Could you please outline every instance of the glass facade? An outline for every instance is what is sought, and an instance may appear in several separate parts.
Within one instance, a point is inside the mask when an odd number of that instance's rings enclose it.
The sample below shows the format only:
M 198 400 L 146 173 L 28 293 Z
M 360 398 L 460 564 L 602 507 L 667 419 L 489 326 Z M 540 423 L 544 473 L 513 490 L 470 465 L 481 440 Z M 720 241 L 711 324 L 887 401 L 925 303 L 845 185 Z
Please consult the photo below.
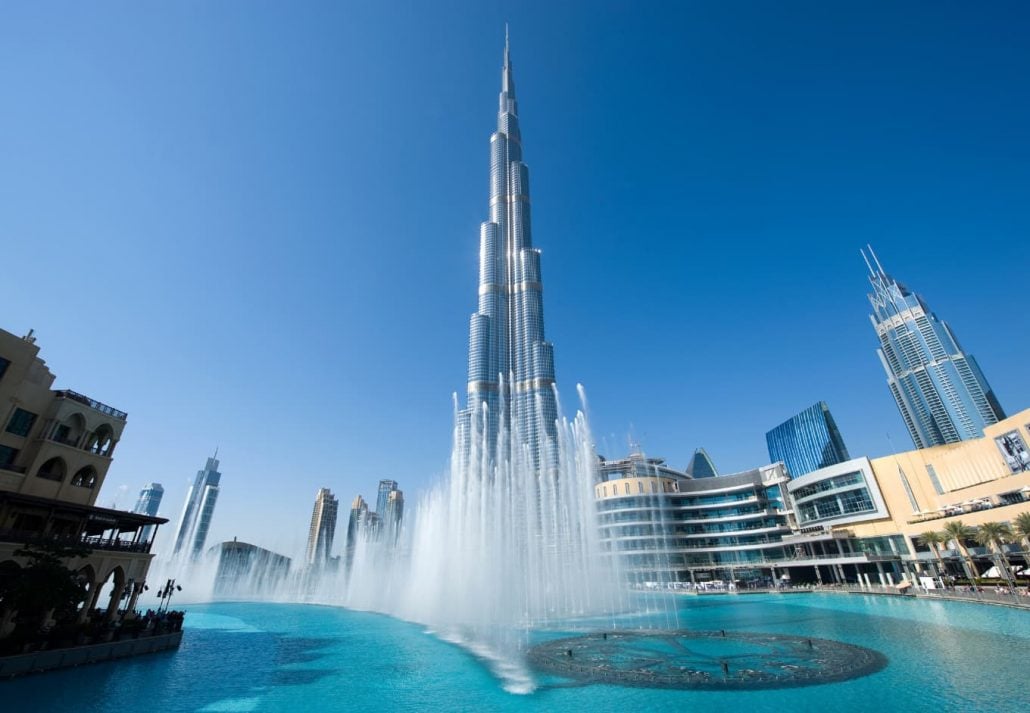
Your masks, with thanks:
M 950 327 L 933 314 L 923 299 L 887 274 L 870 248 L 871 263 L 866 259 L 873 291 L 868 297 L 873 310 L 871 320 L 880 342 L 879 356 L 887 377 L 888 385 L 916 448 L 924 448 L 981 437 L 984 427 L 1006 418 L 994 393 L 973 357 L 963 351 Z
M 548 469 L 556 464 L 555 448 L 557 408 L 552 344 L 545 340 L 540 252 L 532 246 L 528 168 L 522 159 L 522 146 L 510 51 L 505 45 L 497 128 L 490 138 L 490 186 L 489 219 L 480 227 L 479 307 L 470 320 L 467 407 L 459 413 L 458 423 L 462 454 L 468 458 L 473 442 L 482 444 L 488 454 L 502 460 L 521 462 L 525 458 L 532 469 Z M 502 430 L 511 434 L 504 442 L 498 438 Z M 500 446 L 509 452 L 497 452 Z
M 183 511 L 179 521 L 174 542 L 173 556 L 184 555 L 195 559 L 203 550 L 219 492 L 220 474 L 217 469 L 220 461 L 213 457 L 207 459 L 205 468 L 197 473 L 194 482 L 189 489 Z
M 769 570 L 770 565 L 787 560 L 788 552 L 780 539 L 791 532 L 780 485 L 769 481 L 762 471 L 756 470 L 740 474 L 693 480 L 682 474 L 675 481 L 651 474 L 618 473 L 625 478 L 599 485 L 599 494 L 610 492 L 614 497 L 601 497 L 599 501 L 599 520 L 603 545 L 610 554 L 619 557 L 623 569 L 633 582 L 687 582 L 722 577 L 734 579 L 748 571 Z
M 831 520 L 867 513 L 877 513 L 877 508 L 865 476 L 860 470 L 823 478 L 791 490 L 791 496 L 799 525 L 803 527 Z
M 771 462 L 784 462 L 791 477 L 797 477 L 819 469 L 847 461 L 850 457 L 832 416 L 825 402 L 819 402 L 776 427 L 765 435 Z
M 162 485 L 155 483 L 151 483 L 141 490 L 137 501 L 132 512 L 153 516 L 157 516 L 164 493 Z M 141 537 L 142 541 L 149 541 L 150 535 L 154 528 L 154 526 L 149 525 L 144 527 Z

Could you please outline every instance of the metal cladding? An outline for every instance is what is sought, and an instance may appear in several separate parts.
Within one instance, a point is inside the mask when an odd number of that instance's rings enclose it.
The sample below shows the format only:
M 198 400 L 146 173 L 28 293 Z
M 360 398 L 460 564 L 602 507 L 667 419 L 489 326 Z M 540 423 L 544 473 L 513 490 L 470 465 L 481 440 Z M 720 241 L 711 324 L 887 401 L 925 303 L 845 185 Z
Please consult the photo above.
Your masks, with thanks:
M 972 355 L 964 351 L 949 326 L 935 315 L 921 297 L 886 273 L 870 246 L 866 262 L 873 291 L 868 297 L 873 310 L 870 319 L 880 341 L 879 357 L 886 373 L 889 387 L 916 447 L 924 448 L 978 438 L 983 435 L 983 428 L 1005 418 L 1003 409 Z
M 465 457 L 469 457 L 474 444 L 481 444 L 488 459 L 524 461 L 535 470 L 554 467 L 557 409 L 552 345 L 545 340 L 539 251 L 532 247 L 528 168 L 522 160 L 522 147 L 509 46 L 506 40 L 497 130 L 491 137 L 489 220 L 480 226 L 479 308 L 470 321 L 468 395 L 467 406 L 459 415 L 459 432 Z

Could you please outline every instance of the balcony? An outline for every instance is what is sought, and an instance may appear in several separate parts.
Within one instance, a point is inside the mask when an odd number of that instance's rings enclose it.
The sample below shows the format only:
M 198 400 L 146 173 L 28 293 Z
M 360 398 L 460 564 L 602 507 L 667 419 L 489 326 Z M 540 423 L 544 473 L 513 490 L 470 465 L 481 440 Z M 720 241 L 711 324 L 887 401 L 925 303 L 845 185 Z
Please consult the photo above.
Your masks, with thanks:
M 123 412 L 112 407 L 71 390 L 62 390 L 54 392 L 57 398 L 66 398 L 87 406 L 99 412 L 121 421 L 127 421 L 127 413 Z
M 148 553 L 150 542 L 136 542 L 92 536 L 60 535 L 51 534 L 46 535 L 31 531 L 4 529 L 0 531 L 0 542 L 16 543 L 23 545 L 57 545 L 71 547 L 86 547 L 92 550 L 110 551 L 132 553 Z

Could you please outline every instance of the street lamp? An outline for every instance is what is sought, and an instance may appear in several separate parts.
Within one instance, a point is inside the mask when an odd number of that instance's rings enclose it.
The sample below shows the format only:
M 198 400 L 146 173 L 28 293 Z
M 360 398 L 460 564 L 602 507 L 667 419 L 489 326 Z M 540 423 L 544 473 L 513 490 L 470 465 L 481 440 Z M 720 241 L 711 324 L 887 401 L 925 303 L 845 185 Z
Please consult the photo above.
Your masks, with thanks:
M 160 612 L 163 606 L 166 611 L 167 611 L 171 598 L 175 591 L 181 591 L 182 587 L 176 584 L 175 579 L 168 579 L 165 585 L 161 588 L 157 594 L 158 598 L 163 601 L 159 606 L 158 611 Z

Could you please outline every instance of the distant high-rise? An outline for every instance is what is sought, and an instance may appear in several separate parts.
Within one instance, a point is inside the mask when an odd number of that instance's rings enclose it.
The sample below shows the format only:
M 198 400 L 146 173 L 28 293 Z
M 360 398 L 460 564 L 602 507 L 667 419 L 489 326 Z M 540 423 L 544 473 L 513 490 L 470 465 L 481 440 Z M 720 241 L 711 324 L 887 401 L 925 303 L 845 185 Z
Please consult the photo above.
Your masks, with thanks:
M 327 488 L 321 488 L 317 493 L 310 526 L 306 557 L 308 565 L 323 566 L 329 562 L 337 523 L 338 501 Z
M 174 541 L 173 556 L 180 555 L 195 559 L 203 550 L 218 495 L 221 474 L 218 472 L 219 462 L 216 457 L 210 457 L 207 461 L 204 469 L 198 472 L 188 492 Z
M 367 518 L 368 509 L 367 504 L 360 494 L 353 500 L 348 522 L 347 539 L 347 548 L 353 547 L 356 542 L 357 535 Z
M 139 497 L 132 512 L 153 516 L 157 516 L 164 491 L 163 487 L 158 483 L 150 483 L 140 491 Z M 141 541 L 150 541 L 150 535 L 154 528 L 148 525 L 144 527 L 141 536 Z
M 712 460 L 704 448 L 697 448 L 684 472 L 689 476 L 693 478 L 705 478 L 718 476 L 718 472 Z
M 887 375 L 888 385 L 916 447 L 923 448 L 982 437 L 983 428 L 1005 418 L 1003 410 L 994 393 L 973 357 L 963 351 L 950 327 L 932 313 L 924 300 L 885 272 L 873 251 L 869 247 L 869 258 L 864 255 L 874 293 L 867 295 L 874 311 L 870 318 L 880 340 L 879 356 Z
M 403 511 L 404 505 L 403 492 L 395 489 L 389 493 L 383 516 L 383 523 L 387 539 L 391 542 L 396 541 L 399 532 L 403 518 Z
M 398 485 L 397 481 L 391 480 L 380 480 L 379 482 L 376 508 L 375 512 L 384 518 L 390 493 L 398 489 Z
M 552 344 L 545 340 L 540 253 L 533 245 L 530 227 L 529 171 L 522 159 L 522 147 L 509 44 L 505 44 L 497 129 L 491 137 L 489 220 L 481 224 L 478 309 L 470 321 L 467 406 L 459 415 L 459 442 L 464 456 L 469 457 L 473 439 L 486 445 L 486 461 L 495 455 L 501 431 L 512 434 L 504 443 L 510 451 L 497 454 L 502 460 L 525 461 L 531 469 L 550 468 L 555 464 L 555 449 L 545 445 L 555 441 L 557 412 Z
M 819 469 L 850 460 L 847 449 L 826 403 L 820 401 L 781 424 L 766 434 L 769 456 L 772 463 L 783 461 L 791 477 L 796 478 Z

